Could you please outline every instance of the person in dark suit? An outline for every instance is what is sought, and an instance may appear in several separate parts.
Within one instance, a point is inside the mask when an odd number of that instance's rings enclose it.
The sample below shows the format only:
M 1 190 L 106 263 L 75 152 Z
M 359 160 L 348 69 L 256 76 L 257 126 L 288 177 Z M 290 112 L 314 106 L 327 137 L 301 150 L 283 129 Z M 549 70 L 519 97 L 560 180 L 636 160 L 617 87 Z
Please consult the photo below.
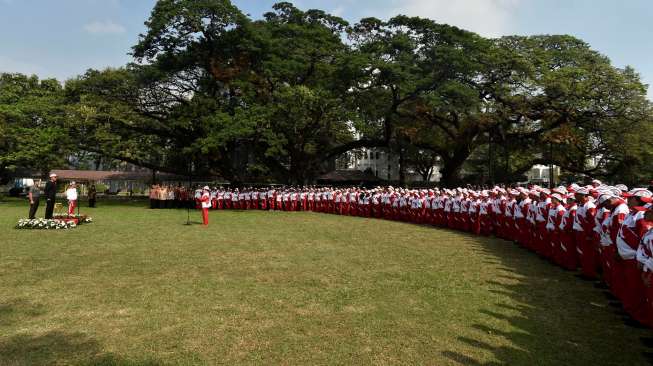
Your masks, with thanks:
M 45 219 L 53 219 L 53 212 L 56 198 L 57 188 L 57 175 L 54 173 L 50 173 L 50 180 L 46 184 L 44 192 L 46 199 L 46 204 Z
M 90 186 L 88 193 L 89 207 L 94 208 L 96 203 L 96 197 L 97 193 L 95 185 L 94 184 Z

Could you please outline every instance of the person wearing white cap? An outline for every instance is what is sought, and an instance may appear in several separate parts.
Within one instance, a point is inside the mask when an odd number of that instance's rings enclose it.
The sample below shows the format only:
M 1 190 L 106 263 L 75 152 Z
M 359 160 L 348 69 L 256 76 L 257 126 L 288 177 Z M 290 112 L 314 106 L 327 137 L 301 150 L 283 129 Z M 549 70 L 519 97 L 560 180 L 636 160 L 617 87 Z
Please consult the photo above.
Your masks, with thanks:
M 76 186 L 76 182 L 72 181 L 66 190 L 66 197 L 68 201 L 68 215 L 72 215 L 74 214 L 74 210 L 77 205 L 78 194 Z
M 615 284 L 618 290 L 617 294 L 622 301 L 625 311 L 641 323 L 645 322 L 646 313 L 643 294 L 644 287 L 636 258 L 636 254 L 642 237 L 650 227 L 650 223 L 643 218 L 646 210 L 645 205 L 653 202 L 653 193 L 643 188 L 636 188 L 622 195 L 627 198 L 629 210 L 617 234 L 615 243 L 619 256 L 616 262 L 616 277 Z
M 46 184 L 44 192 L 46 199 L 46 204 L 45 219 L 52 219 L 55 202 L 56 198 L 57 188 L 57 174 L 51 173 L 49 176 L 49 180 Z
M 204 186 L 202 190 L 202 192 L 200 200 L 202 212 L 203 221 L 203 225 L 206 227 L 209 223 L 209 214 L 208 212 L 211 205 L 210 190 L 208 186 Z

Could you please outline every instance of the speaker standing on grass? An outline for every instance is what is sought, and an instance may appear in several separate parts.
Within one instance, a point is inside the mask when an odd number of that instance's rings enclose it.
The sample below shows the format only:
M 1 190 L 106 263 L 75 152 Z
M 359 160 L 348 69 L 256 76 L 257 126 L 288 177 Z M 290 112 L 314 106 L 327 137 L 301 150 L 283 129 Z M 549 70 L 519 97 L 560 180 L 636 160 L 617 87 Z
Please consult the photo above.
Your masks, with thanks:
M 208 226 L 209 220 L 208 211 L 211 206 L 210 194 L 210 190 L 208 186 L 205 186 L 202 191 L 201 197 L 200 199 L 202 211 L 203 220 L 203 224 L 204 226 Z
M 57 186 L 57 176 L 54 172 L 50 174 L 50 180 L 46 183 L 45 190 L 46 202 L 46 206 L 45 219 L 52 219 L 55 202 L 56 198 Z

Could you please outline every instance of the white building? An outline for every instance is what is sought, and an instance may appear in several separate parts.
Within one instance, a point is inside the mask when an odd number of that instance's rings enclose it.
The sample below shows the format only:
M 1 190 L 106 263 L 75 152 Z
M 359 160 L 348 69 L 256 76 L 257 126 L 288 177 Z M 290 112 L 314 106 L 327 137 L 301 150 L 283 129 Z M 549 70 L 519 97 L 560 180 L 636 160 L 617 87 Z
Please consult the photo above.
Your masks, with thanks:
M 364 171 L 369 170 L 377 177 L 384 180 L 395 181 L 399 181 L 399 158 L 397 155 L 388 153 L 387 150 L 380 148 L 363 148 L 348 152 L 337 162 L 338 168 Z M 409 182 L 415 182 L 422 181 L 422 176 L 411 167 L 406 170 L 406 180 Z M 439 182 L 441 177 L 438 166 L 434 166 L 430 182 Z
M 548 185 L 550 178 L 550 167 L 547 165 L 534 165 L 526 174 L 530 183 L 535 183 L 541 185 Z M 553 176 L 554 182 L 557 182 L 560 174 L 560 167 L 553 165 Z

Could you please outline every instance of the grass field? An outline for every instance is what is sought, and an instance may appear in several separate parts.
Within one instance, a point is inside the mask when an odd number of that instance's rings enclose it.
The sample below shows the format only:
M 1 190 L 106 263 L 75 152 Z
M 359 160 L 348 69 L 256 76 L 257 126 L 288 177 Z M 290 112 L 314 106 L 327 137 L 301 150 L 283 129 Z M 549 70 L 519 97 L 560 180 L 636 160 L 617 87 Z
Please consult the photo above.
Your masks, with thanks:
M 216 364 L 349 365 L 591 365 L 648 365 L 650 331 L 627 326 L 620 311 L 602 290 L 505 241 L 479 238 L 450 231 L 393 222 L 307 213 L 241 212 L 211 212 L 211 227 L 185 226 L 186 212 L 170 210 L 149 211 L 144 204 L 101 205 L 96 209 L 83 208 L 96 222 L 70 231 L 24 231 L 12 229 L 17 219 L 28 212 L 23 201 L 0 201 L 0 365 L 80 364 L 85 365 L 212 365 Z

